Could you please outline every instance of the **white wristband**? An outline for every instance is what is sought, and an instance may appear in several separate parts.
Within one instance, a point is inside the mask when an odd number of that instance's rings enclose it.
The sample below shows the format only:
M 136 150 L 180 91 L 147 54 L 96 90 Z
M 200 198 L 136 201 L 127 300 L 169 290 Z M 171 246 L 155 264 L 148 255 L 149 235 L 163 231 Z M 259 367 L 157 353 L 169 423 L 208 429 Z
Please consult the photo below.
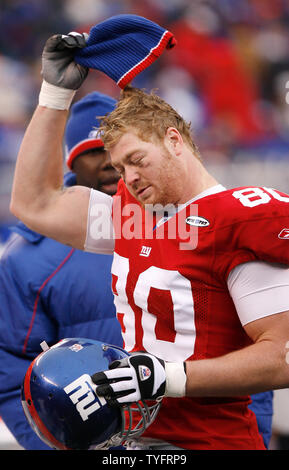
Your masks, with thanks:
M 165 396 L 170 397 L 184 397 L 186 394 L 186 383 L 187 377 L 185 371 L 183 362 L 179 363 L 165 362 L 166 381 L 166 385 Z
M 63 110 L 68 110 L 74 97 L 77 90 L 66 89 L 61 87 L 58 87 L 47 82 L 43 80 L 39 96 L 39 105 L 42 106 L 54 109 Z

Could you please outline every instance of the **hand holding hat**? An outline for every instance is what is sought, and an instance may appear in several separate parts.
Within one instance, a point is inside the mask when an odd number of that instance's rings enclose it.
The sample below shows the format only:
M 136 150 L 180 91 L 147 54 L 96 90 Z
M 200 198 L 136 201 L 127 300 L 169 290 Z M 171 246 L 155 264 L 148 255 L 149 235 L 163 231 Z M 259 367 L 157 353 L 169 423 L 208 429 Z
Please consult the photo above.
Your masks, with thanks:
M 172 33 L 153 22 L 140 16 L 127 14 L 112 17 L 98 24 L 91 28 L 86 44 L 84 48 L 75 50 L 74 59 L 76 63 L 84 67 L 95 69 L 103 72 L 118 84 L 119 87 L 123 89 L 137 75 L 153 63 L 165 50 L 175 46 L 176 41 Z

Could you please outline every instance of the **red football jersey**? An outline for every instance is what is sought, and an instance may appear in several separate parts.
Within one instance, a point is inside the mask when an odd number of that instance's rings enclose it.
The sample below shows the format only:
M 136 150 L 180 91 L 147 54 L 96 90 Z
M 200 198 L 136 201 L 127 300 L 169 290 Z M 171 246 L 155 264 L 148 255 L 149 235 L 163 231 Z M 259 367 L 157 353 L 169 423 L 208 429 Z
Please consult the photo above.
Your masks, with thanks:
M 120 182 L 113 213 L 116 237 L 114 262 L 112 266 L 113 288 L 118 318 L 122 326 L 125 349 L 129 351 L 144 350 L 167 361 L 175 362 L 217 357 L 239 349 L 251 343 L 242 326 L 227 287 L 227 278 L 233 267 L 248 261 L 259 260 L 289 264 L 289 196 L 276 190 L 265 188 L 240 188 L 227 190 L 204 197 L 186 206 L 160 226 L 155 227 L 154 216 L 141 208 L 127 190 L 124 184 Z M 255 416 L 248 408 L 250 396 L 236 396 L 223 398 L 165 398 L 155 422 L 149 427 L 144 436 L 164 440 L 182 448 L 195 449 L 265 449 L 258 429 Z

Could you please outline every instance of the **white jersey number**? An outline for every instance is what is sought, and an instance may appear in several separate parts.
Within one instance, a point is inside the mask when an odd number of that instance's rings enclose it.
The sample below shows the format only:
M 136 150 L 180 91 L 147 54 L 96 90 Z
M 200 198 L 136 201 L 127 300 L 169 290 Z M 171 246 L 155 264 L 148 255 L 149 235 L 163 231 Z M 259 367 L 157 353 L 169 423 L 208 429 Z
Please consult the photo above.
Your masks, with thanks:
M 239 200 L 243 206 L 248 207 L 253 207 L 257 206 L 261 204 L 265 204 L 270 202 L 272 197 L 280 201 L 289 203 L 289 197 L 280 195 L 277 191 L 271 188 L 265 188 L 267 187 L 261 188 L 256 187 L 254 188 L 246 188 L 239 190 L 234 191 L 232 194 L 235 198 Z
M 143 346 L 149 352 L 167 361 L 183 361 L 190 357 L 194 352 L 195 339 L 196 335 L 194 316 L 194 303 L 190 281 L 175 270 L 167 270 L 152 266 L 139 275 L 135 285 L 133 296 L 135 304 L 142 310 Z M 119 314 L 123 314 L 123 321 L 125 329 L 123 336 L 126 351 L 130 351 L 135 346 L 135 315 L 133 309 L 129 306 L 126 292 L 127 278 L 129 271 L 129 260 L 115 253 L 112 268 L 112 274 L 117 276 L 115 301 L 116 309 Z M 156 327 L 158 319 L 154 312 L 149 310 L 148 303 L 149 295 L 153 295 L 152 287 L 161 290 L 170 291 L 173 307 L 172 311 L 165 312 L 168 318 L 172 315 L 174 323 L 175 335 L 174 342 L 156 338 Z

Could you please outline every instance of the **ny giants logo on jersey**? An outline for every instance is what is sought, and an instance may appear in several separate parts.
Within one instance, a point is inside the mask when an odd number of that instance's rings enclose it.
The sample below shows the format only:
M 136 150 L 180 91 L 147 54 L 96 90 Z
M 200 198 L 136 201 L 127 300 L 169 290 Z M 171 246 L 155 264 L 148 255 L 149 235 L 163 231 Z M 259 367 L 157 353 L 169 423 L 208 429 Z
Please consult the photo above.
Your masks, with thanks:
M 278 238 L 281 239 L 288 239 L 289 241 L 289 228 L 285 228 L 279 233 Z
M 141 251 L 139 255 L 141 256 L 148 257 L 150 254 L 152 248 L 147 246 L 142 246 Z

